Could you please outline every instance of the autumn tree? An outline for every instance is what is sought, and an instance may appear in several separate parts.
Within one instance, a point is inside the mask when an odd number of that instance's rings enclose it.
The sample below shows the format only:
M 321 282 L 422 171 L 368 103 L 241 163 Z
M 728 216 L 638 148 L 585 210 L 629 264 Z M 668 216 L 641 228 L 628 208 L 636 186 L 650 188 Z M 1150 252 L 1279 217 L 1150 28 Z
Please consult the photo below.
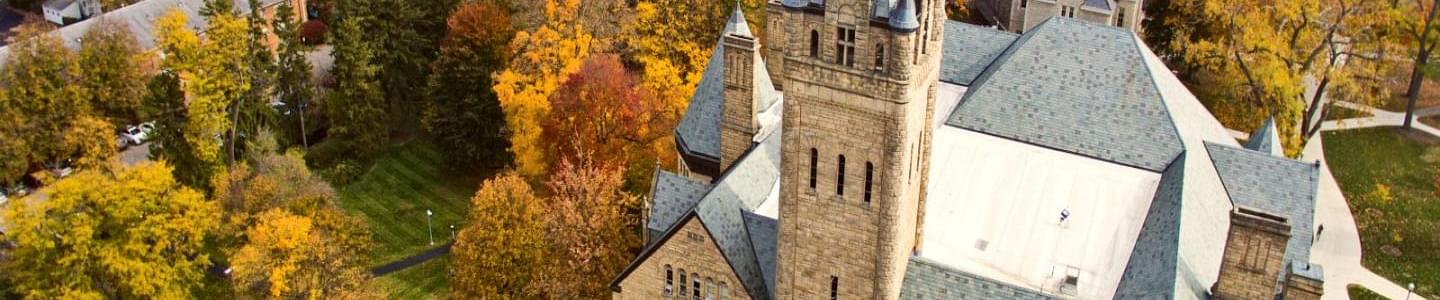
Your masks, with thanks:
M 181 185 L 171 177 L 169 167 L 161 162 L 107 170 L 83 169 L 45 189 L 48 199 L 40 201 L 33 197 L 11 201 L 3 211 L 8 229 L 5 238 L 16 245 L 4 267 L 11 278 L 14 289 L 30 298 L 100 299 L 143 298 L 183 298 L 201 283 L 210 260 L 203 246 L 206 236 L 218 226 L 219 208 L 197 191 Z
M 291 1 L 282 1 L 275 14 L 275 20 L 271 25 L 277 37 L 277 56 L 276 60 L 274 94 L 276 98 L 283 103 L 282 132 L 287 132 L 288 144 L 294 144 L 298 141 L 302 146 L 309 147 L 308 130 L 305 123 L 306 109 L 316 93 L 312 78 L 312 67 L 306 58 L 304 51 L 309 48 L 301 42 L 299 33 L 300 25 L 294 15 Z
M 489 3 L 478 2 L 461 5 L 448 20 L 449 31 L 441 43 L 440 56 L 431 66 L 429 100 L 424 115 L 424 124 L 437 144 L 452 160 L 465 165 L 486 164 L 496 166 L 508 163 L 508 158 L 504 150 L 509 142 L 505 133 L 504 116 L 494 92 L 490 87 L 494 85 L 491 75 L 504 67 L 511 57 L 507 45 L 513 34 L 507 12 Z
M 32 166 L 44 163 L 57 163 L 69 158 L 78 151 L 73 143 L 66 143 L 66 135 L 79 118 L 91 115 L 90 94 L 81 84 L 83 74 L 73 52 L 63 46 L 62 42 L 57 36 L 44 34 L 44 25 L 27 25 L 20 30 L 19 42 L 10 45 L 10 54 L 6 56 L 3 69 L 0 73 L 0 87 L 8 107 L 16 117 L 23 118 L 16 133 L 28 148 L 26 155 L 7 159 L 20 159 Z
M 530 281 L 539 273 L 535 267 L 545 264 L 549 244 L 545 241 L 544 200 L 534 194 L 526 180 L 514 172 L 508 172 L 484 181 L 471 200 L 471 209 L 465 226 L 459 231 L 457 240 L 451 249 L 453 257 L 449 275 L 452 299 L 481 299 L 538 298 L 537 290 L 529 288 Z
M 193 147 L 185 138 L 184 131 L 188 113 L 185 103 L 184 93 L 181 89 L 179 77 L 174 72 L 164 71 L 154 75 L 146 85 L 147 92 L 143 103 L 158 113 L 154 127 L 150 134 L 151 141 L 149 145 L 151 159 L 166 161 L 171 166 L 176 180 L 187 186 L 198 187 L 207 186 L 210 172 L 210 165 L 196 156 Z
M 359 155 L 364 156 L 375 153 L 384 146 L 388 132 L 385 125 L 384 96 L 377 78 L 379 69 L 374 63 L 374 50 L 367 41 L 372 37 L 365 36 L 360 27 L 362 23 L 359 17 L 343 17 L 334 35 L 333 53 L 335 60 L 333 71 L 338 86 L 330 95 L 326 104 L 331 125 L 329 135 L 347 144 L 345 148 L 355 150 Z
M 128 25 L 100 16 L 94 22 L 98 23 L 85 33 L 81 40 L 79 54 L 79 66 L 83 74 L 82 87 L 90 91 L 90 101 L 99 115 L 103 115 L 108 121 L 118 127 L 148 121 L 155 112 L 150 111 L 142 102 L 145 92 L 146 77 L 140 68 L 141 58 L 140 50 Z
M 198 178 L 200 183 L 227 164 L 228 152 L 222 146 L 233 146 L 235 139 L 233 117 L 229 108 L 243 97 L 250 87 L 246 63 L 247 49 L 246 45 L 248 29 L 245 21 L 239 17 L 221 1 L 208 1 L 204 11 L 215 14 L 208 19 L 203 41 L 196 33 L 188 28 L 188 17 L 177 9 L 172 10 L 156 21 L 157 43 L 166 56 L 161 65 L 168 71 L 176 74 L 186 97 L 184 127 L 181 131 L 185 142 L 196 162 L 194 170 L 197 174 L 188 174 L 181 177 Z
M 575 22 L 575 14 L 580 4 L 580 0 L 548 0 L 545 8 L 546 22 L 535 30 L 518 32 L 511 42 L 510 49 L 517 54 L 504 71 L 496 75 L 493 89 L 505 115 L 506 125 L 511 135 L 509 152 L 513 155 L 518 172 L 526 176 L 538 176 L 548 169 L 541 124 L 550 114 L 549 99 L 568 75 L 578 70 L 585 57 L 589 55 L 592 36 L 580 25 Z
M 552 116 L 543 123 L 544 140 L 548 142 L 549 158 L 576 161 L 588 159 L 604 165 L 627 166 L 624 180 L 632 186 L 636 183 L 647 183 L 657 162 L 674 160 L 673 143 L 669 135 L 677 121 L 662 112 L 665 104 L 653 92 L 641 85 L 636 77 L 626 71 L 617 55 L 595 55 L 589 57 L 578 72 L 572 74 L 551 98 Z M 552 166 L 553 173 L 559 166 Z M 581 153 L 589 157 L 578 157 Z
M 1160 50 L 1173 56 L 1190 84 L 1211 87 L 1197 92 L 1222 122 L 1230 128 L 1252 128 L 1268 117 L 1275 117 L 1288 155 L 1298 154 L 1308 132 L 1319 126 L 1311 117 L 1322 115 L 1330 103 L 1322 101 L 1328 93 L 1343 91 L 1347 101 L 1371 104 L 1384 96 L 1375 72 L 1388 66 L 1375 56 L 1374 49 L 1383 43 L 1384 22 L 1375 21 L 1390 18 L 1381 1 L 1351 0 L 1249 1 L 1167 0 L 1161 10 L 1182 15 L 1163 17 L 1164 23 L 1148 25 L 1165 27 L 1160 35 L 1171 38 L 1155 44 L 1169 46 Z M 1313 82 L 1318 91 L 1306 99 L 1307 82 Z
M 371 293 L 362 287 L 367 278 L 365 259 L 371 244 L 367 227 L 364 221 L 345 212 L 338 204 L 338 198 L 329 184 L 309 170 L 300 151 L 280 152 L 275 137 L 266 130 L 248 141 L 245 162 L 212 179 L 215 197 L 226 212 L 221 232 L 222 245 L 233 246 L 232 266 L 236 268 L 235 279 L 239 287 L 263 287 L 259 290 L 243 289 L 241 294 L 262 295 L 273 298 L 288 298 L 295 295 L 307 295 L 325 298 L 340 298 Z
M 554 172 L 546 184 L 552 193 L 546 212 L 547 222 L 546 239 L 551 241 L 551 258 L 543 267 L 542 275 L 534 279 L 531 289 L 547 292 L 547 298 L 579 299 L 584 298 L 603 298 L 609 294 L 605 279 L 621 271 L 641 246 L 640 236 L 634 233 L 640 226 L 637 215 L 640 203 L 639 198 L 621 191 L 623 169 L 584 161 L 573 163 L 567 159 L 561 159 L 559 172 Z
M 1402 126 L 1410 129 L 1414 116 L 1415 105 L 1420 96 L 1423 79 L 1423 70 L 1429 63 L 1430 57 L 1440 43 L 1440 30 L 1435 29 L 1436 16 L 1440 13 L 1440 0 L 1436 0 L 1427 5 L 1425 0 L 1415 0 L 1412 7 L 1410 1 L 1405 1 L 1407 8 L 1411 8 L 1412 14 L 1404 18 L 1399 18 L 1399 24 L 1404 35 L 1414 45 L 1406 45 L 1413 47 L 1414 58 L 1406 94 L 1407 99 L 1405 119 Z M 1397 0 L 1391 3 L 1400 4 Z

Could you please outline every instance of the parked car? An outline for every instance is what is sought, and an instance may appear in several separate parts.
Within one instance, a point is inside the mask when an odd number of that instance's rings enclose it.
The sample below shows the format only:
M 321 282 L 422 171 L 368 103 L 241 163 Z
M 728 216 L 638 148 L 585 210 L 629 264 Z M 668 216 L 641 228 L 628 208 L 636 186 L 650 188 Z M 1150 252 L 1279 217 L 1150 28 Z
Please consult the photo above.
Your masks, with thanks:
M 121 137 L 122 141 L 121 146 L 138 145 L 142 144 L 148 140 L 150 132 L 152 131 L 154 127 L 152 122 L 147 122 L 139 125 L 129 126 L 121 133 Z

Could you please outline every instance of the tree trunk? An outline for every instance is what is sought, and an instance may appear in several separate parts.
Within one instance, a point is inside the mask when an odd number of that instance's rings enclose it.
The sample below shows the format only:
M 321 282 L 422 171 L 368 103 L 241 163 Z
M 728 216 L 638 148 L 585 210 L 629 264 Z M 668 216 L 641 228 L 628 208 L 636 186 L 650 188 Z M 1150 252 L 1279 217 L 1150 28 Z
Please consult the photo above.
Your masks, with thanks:
M 1306 143 L 1312 135 L 1319 131 L 1323 124 L 1327 110 L 1324 108 L 1325 104 L 1322 100 L 1325 90 L 1330 82 L 1330 78 L 1327 76 L 1322 79 L 1318 85 L 1314 96 L 1312 97 L 1311 102 L 1303 117 L 1304 122 L 1301 126 L 1304 128 L 1302 138 L 1302 145 Z M 1320 115 L 1315 115 L 1318 110 Z
M 1412 128 L 1412 121 L 1416 103 L 1419 97 L 1421 90 L 1421 84 L 1423 80 L 1423 75 L 1422 70 L 1428 61 L 1429 51 L 1422 46 L 1417 57 L 1413 67 L 1409 85 L 1407 91 L 1407 101 L 1405 118 L 1403 122 L 1403 127 L 1407 129 Z

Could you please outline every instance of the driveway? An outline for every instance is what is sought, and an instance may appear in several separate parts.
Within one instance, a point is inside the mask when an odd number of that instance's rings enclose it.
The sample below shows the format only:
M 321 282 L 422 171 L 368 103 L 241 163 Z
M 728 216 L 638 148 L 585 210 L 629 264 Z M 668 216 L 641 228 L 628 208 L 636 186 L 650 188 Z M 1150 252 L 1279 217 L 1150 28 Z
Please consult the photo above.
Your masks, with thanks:
M 131 166 L 141 162 L 148 161 L 149 159 L 149 144 L 147 143 L 137 145 L 133 145 L 126 149 L 120 152 L 119 157 L 122 163 L 127 166 Z

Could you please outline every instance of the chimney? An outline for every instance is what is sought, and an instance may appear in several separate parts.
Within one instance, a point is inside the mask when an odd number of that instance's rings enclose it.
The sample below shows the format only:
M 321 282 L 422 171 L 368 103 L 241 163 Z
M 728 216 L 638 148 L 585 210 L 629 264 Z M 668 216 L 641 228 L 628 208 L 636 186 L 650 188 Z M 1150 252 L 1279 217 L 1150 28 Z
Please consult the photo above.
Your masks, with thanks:
M 1274 299 L 1280 290 L 1280 280 L 1284 265 L 1284 257 L 1291 227 L 1286 218 L 1273 214 L 1238 205 L 1231 213 L 1229 234 L 1224 251 L 1218 280 L 1211 290 L 1215 299 Z
M 756 118 L 757 108 L 755 80 L 755 59 L 758 49 L 758 43 L 749 33 L 747 29 L 738 28 L 748 26 L 737 9 L 731 22 L 737 29 L 726 34 L 723 38 L 723 80 L 724 84 L 721 138 L 721 149 L 720 168 L 722 172 L 729 169 L 732 164 L 752 146 L 752 140 L 759 129 Z

